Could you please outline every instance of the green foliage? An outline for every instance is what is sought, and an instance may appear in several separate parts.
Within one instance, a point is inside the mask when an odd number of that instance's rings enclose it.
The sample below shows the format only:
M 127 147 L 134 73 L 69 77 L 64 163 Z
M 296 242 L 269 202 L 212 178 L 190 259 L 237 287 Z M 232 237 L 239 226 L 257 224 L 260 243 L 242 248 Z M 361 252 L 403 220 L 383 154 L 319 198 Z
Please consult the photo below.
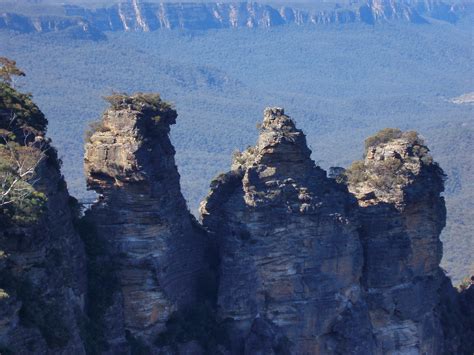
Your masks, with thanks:
M 115 110 L 130 108 L 137 110 L 140 110 L 142 107 L 147 106 L 151 107 L 157 110 L 161 108 L 162 103 L 160 95 L 156 93 L 138 93 L 134 95 L 129 95 L 125 93 L 114 93 L 109 96 L 105 96 L 104 98 Z
M 48 123 L 44 115 L 33 101 L 31 95 L 18 92 L 6 83 L 0 83 L 0 129 L 6 129 L 15 132 L 21 132 L 24 130 L 31 131 L 35 133 L 44 132 L 46 129 Z
M 37 222 L 45 210 L 46 195 L 34 188 L 36 166 L 40 163 L 44 156 L 42 151 L 37 148 L 26 146 L 22 146 L 14 142 L 8 141 L 4 144 L 0 144 L 0 215 L 5 221 L 20 225 L 25 225 Z
M 19 69 L 16 65 L 16 62 L 5 57 L 0 57 L 0 80 L 8 84 L 12 84 L 14 76 L 25 76 L 25 73 Z
M 0 217 L 3 221 L 23 225 L 30 224 L 36 222 L 44 211 L 46 196 L 34 188 L 36 176 L 36 168 L 45 157 L 49 157 L 43 150 L 41 144 L 34 145 L 33 141 L 36 135 L 41 134 L 46 128 L 47 122 L 43 114 L 31 99 L 31 95 L 19 93 L 9 85 L 10 80 L 5 80 L 0 85 Z M 7 71 L 7 75 L 13 75 L 17 69 L 8 67 L 16 64 L 0 57 L 0 64 L 3 64 L 2 70 Z M 50 155 L 56 157 L 53 150 Z
M 369 149 L 388 143 L 396 139 L 400 139 L 403 143 L 407 145 L 408 156 L 401 157 L 397 153 L 393 156 L 387 156 L 381 160 L 367 162 L 362 160 L 353 162 L 351 166 L 344 172 L 343 177 L 338 178 L 338 182 L 347 182 L 352 185 L 356 185 L 360 183 L 367 182 L 374 188 L 388 192 L 395 187 L 404 184 L 412 173 L 404 164 L 411 162 L 416 162 L 418 158 L 424 166 L 433 166 L 444 180 L 444 174 L 440 168 L 434 163 L 428 149 L 424 144 L 424 140 L 414 131 L 403 132 L 399 129 L 387 128 L 380 131 L 376 134 L 366 139 L 365 144 L 365 156 Z
M 158 124 L 162 123 L 165 124 L 174 124 L 177 114 L 170 103 L 163 101 L 158 93 L 142 93 L 140 92 L 132 95 L 130 95 L 123 93 L 115 93 L 109 96 L 105 96 L 104 98 L 111 106 L 114 110 L 129 109 L 153 114 L 153 120 Z
M 386 191 L 390 191 L 395 185 L 400 185 L 404 183 L 404 173 L 401 169 L 404 163 L 399 159 L 391 157 L 379 162 L 373 167 L 372 171 L 372 175 L 374 177 L 373 184 L 375 188 Z
M 390 141 L 401 137 L 403 133 L 400 129 L 389 128 L 385 128 L 374 135 L 369 137 L 365 140 L 365 151 L 367 152 L 370 147 L 373 147 Z
M 240 164 L 244 164 L 245 162 L 245 158 L 243 154 L 238 150 L 234 150 L 232 154 L 232 161 Z
M 340 182 L 345 182 L 347 181 L 348 183 L 353 185 L 366 180 L 368 176 L 366 167 L 365 166 L 364 161 L 360 160 L 358 161 L 354 161 L 349 168 L 347 168 L 343 174 L 340 174 L 345 177 L 338 178 Z

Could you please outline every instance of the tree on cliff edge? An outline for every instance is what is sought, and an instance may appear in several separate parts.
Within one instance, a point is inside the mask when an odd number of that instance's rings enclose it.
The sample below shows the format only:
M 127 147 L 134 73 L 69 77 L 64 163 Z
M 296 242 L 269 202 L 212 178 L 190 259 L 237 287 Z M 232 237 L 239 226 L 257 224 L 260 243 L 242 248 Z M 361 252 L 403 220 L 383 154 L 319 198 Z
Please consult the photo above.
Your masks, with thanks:
M 38 181 L 36 171 L 41 162 L 47 158 L 48 143 L 43 137 L 47 122 L 40 110 L 31 100 L 31 96 L 17 91 L 10 85 L 13 81 L 12 77 L 25 75 L 16 65 L 15 61 L 0 56 L 0 187 L 0 220 L 5 221 L 5 217 L 10 221 L 17 223 L 27 223 L 34 222 L 41 212 L 45 199 L 44 194 L 36 190 L 35 186 Z
M 5 57 L 0 57 L 0 79 L 1 81 L 10 85 L 14 88 L 15 76 L 25 76 L 25 73 L 16 66 L 16 62 L 15 61 Z

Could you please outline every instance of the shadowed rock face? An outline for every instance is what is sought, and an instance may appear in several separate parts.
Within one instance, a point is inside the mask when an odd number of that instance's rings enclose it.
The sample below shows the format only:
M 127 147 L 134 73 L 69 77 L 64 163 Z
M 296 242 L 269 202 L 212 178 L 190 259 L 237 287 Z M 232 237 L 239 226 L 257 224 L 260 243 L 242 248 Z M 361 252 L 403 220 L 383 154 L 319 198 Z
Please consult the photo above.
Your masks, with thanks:
M 37 106 L 32 103 L 29 96 L 21 94 L 6 84 L 0 83 L 0 116 L 1 144 L 0 165 L 4 168 L 10 162 L 5 157 L 5 147 L 15 139 L 18 144 L 17 152 L 28 151 L 31 156 L 38 154 L 44 156 L 35 167 L 35 175 L 30 181 L 37 193 L 44 194 L 45 200 L 42 213 L 32 220 L 20 222 L 12 221 L 4 213 L 4 205 L 0 211 L 0 353 L 34 354 L 57 353 L 84 354 L 84 347 L 80 334 L 80 325 L 82 321 L 86 290 L 85 259 L 84 248 L 79 236 L 74 229 L 69 196 L 66 185 L 60 171 L 60 164 L 55 149 L 45 135 L 47 121 Z M 28 160 L 20 155 L 17 162 L 29 167 Z M 0 181 L 5 182 L 5 170 L 0 169 Z M 14 138 L 6 138 L 12 134 Z M 18 215 L 18 210 L 13 216 Z
M 0 343 L 3 347 L 15 353 L 28 354 L 46 353 L 52 350 L 65 353 L 84 354 L 84 347 L 80 334 L 80 324 L 85 301 L 86 283 L 84 247 L 73 226 L 69 205 L 69 196 L 65 183 L 56 163 L 52 160 L 43 162 L 37 169 L 39 181 L 35 188 L 47 196 L 46 211 L 39 221 L 31 226 L 7 228 L 0 226 L 0 251 L 5 253 L 0 256 L 0 264 L 4 261 L 4 265 L 0 265 L 0 286 L 8 292 L 8 297 L 0 300 Z
M 359 353 L 372 348 L 368 318 L 359 283 L 362 273 L 363 256 L 352 211 L 356 205 L 344 186 L 326 178 L 325 172 L 316 166 L 311 159 L 304 135 L 281 108 L 265 109 L 259 140 L 256 145 L 235 156 L 231 171 L 213 181 L 210 193 L 200 208 L 204 226 L 212 233 L 219 246 L 221 261 L 219 278 L 218 309 L 221 317 L 233 319 L 234 351 L 273 353 L 279 349 L 298 354 L 344 351 L 350 348 Z M 362 338 L 356 345 L 350 338 Z
M 466 302 L 457 303 L 458 296 L 439 267 L 442 254 L 442 246 L 439 236 L 447 217 L 442 196 L 444 174 L 432 158 L 422 139 L 416 133 L 387 129 L 368 139 L 364 161 L 355 162 L 348 170 L 334 168 L 330 179 L 310 158 L 304 135 L 280 108 L 266 109 L 257 144 L 234 156 L 231 171 L 216 178 L 211 185 L 211 191 L 200 207 L 202 222 L 217 242 L 220 256 L 218 303 L 219 316 L 229 321 L 233 352 L 250 354 L 288 352 L 298 354 L 441 354 L 470 348 L 465 346 L 470 322 L 462 313 Z
M 204 254 L 204 236 L 188 211 L 179 186 L 179 177 L 174 159 L 174 150 L 169 139 L 169 126 L 175 123 L 176 112 L 162 102 L 151 105 L 138 100 L 133 104 L 120 103 L 105 111 L 101 128 L 93 134 L 86 146 L 85 167 L 88 178 L 88 186 L 100 194 L 99 200 L 86 215 L 96 226 L 98 238 L 106 242 L 109 256 L 116 266 L 119 289 L 114 308 L 118 310 L 109 315 L 113 318 L 119 316 L 124 324 L 115 324 L 123 331 L 110 330 L 110 343 L 120 344 L 124 342 L 124 328 L 134 337 L 141 338 L 146 343 L 151 343 L 155 335 L 162 330 L 171 313 L 196 302 L 198 295 L 198 278 L 205 267 Z M 120 335 L 123 339 L 118 339 L 111 333 Z
M 402 134 L 398 132 L 395 138 L 368 147 L 357 177 L 353 177 L 355 173 L 349 169 L 349 189 L 358 198 L 361 226 L 359 231 L 364 250 L 364 271 L 362 281 L 363 286 L 367 291 L 367 299 L 378 353 L 388 353 L 392 352 L 437 354 L 442 353 L 443 343 L 442 327 L 435 309 L 440 300 L 439 288 L 444 277 L 439 267 L 442 254 L 442 245 L 439 239 L 440 233 L 445 224 L 446 214 L 444 199 L 440 195 L 443 190 L 443 172 L 433 161 L 421 139 L 411 133 Z

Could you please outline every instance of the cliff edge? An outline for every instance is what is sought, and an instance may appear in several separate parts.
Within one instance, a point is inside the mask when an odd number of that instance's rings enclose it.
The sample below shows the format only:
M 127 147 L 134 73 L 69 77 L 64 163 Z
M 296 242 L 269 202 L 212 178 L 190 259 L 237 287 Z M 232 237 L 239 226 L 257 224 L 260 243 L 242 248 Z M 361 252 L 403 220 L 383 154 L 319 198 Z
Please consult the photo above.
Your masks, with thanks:
M 218 177 L 211 185 L 211 192 L 201 206 L 202 223 L 217 241 L 220 254 L 218 304 L 219 316 L 234 321 L 231 333 L 234 349 L 247 354 L 258 353 L 318 353 L 348 352 L 350 348 L 358 354 L 373 347 L 367 309 L 359 281 L 362 276 L 363 254 L 357 231 L 357 221 L 354 214 L 356 203 L 345 187 L 326 177 L 326 173 L 311 160 L 305 137 L 281 108 L 266 108 L 257 144 L 241 153 L 235 154 L 231 171 Z
M 98 200 L 86 214 L 86 218 L 92 225 L 94 237 L 104 245 L 104 254 L 98 257 L 104 262 L 115 265 L 112 271 L 117 283 L 116 288 L 109 291 L 114 295 L 104 311 L 105 340 L 117 351 L 127 347 L 126 343 L 140 342 L 148 347 L 152 346 L 157 334 L 164 330 L 166 322 L 174 312 L 195 304 L 200 296 L 200 279 L 207 265 L 204 259 L 205 235 L 188 210 L 179 185 L 179 176 L 174 159 L 175 151 L 169 139 L 170 125 L 175 124 L 177 112 L 157 95 L 147 94 L 117 95 L 108 98 L 111 105 L 105 112 L 100 122 L 86 144 L 85 165 L 88 187 L 99 194 Z
M 85 350 L 81 337 L 81 329 L 84 318 L 86 283 L 84 247 L 73 225 L 74 211 L 71 207 L 75 204 L 68 193 L 65 181 L 60 171 L 60 161 L 50 140 L 45 135 L 47 121 L 43 114 L 32 101 L 30 95 L 20 93 L 7 82 L 0 82 L 0 353 L 36 354 L 41 353 L 66 353 L 83 354 Z M 15 62 L 5 62 L 14 67 Z

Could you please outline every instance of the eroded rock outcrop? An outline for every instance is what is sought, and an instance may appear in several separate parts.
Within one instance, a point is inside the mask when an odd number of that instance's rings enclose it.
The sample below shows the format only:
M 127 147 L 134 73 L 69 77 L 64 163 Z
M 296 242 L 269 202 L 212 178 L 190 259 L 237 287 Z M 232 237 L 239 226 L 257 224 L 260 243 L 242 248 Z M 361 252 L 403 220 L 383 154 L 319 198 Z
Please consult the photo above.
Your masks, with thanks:
M 71 199 L 60 171 L 60 162 L 50 141 L 45 136 L 47 121 L 29 95 L 21 94 L 5 83 L 0 83 L 0 253 L 0 353 L 35 354 L 58 353 L 83 354 L 85 350 L 81 336 L 86 288 L 84 247 L 73 225 L 73 214 L 71 208 Z
M 389 353 L 393 352 L 439 354 L 443 352 L 444 340 L 440 318 L 436 311 L 441 296 L 439 290 L 445 277 L 439 266 L 442 255 L 442 246 L 439 236 L 446 222 L 446 212 L 444 200 L 441 194 L 444 188 L 443 184 L 444 174 L 432 158 L 422 139 L 414 132 L 402 132 L 395 129 L 386 129 L 366 140 L 365 160 L 356 162 L 346 171 L 349 189 L 358 199 L 361 226 L 359 232 L 364 250 L 364 269 L 362 285 L 366 289 L 371 321 L 377 346 L 377 353 Z
M 266 109 L 257 145 L 235 155 L 231 171 L 218 177 L 212 184 L 210 193 L 200 208 L 203 224 L 216 238 L 220 252 L 218 311 L 221 318 L 232 320 L 232 350 L 236 353 L 287 353 L 304 354 L 346 352 L 366 354 L 372 347 L 369 319 L 359 282 L 362 275 L 363 256 L 353 212 L 357 206 L 345 187 L 326 177 L 326 173 L 311 160 L 304 134 L 296 128 L 294 122 L 279 108 Z
M 104 312 L 105 337 L 115 352 L 126 347 L 126 338 L 144 342 L 148 346 L 152 344 L 155 336 L 164 329 L 166 322 L 174 311 L 194 304 L 198 298 L 200 279 L 206 266 L 204 258 L 204 236 L 197 223 L 190 214 L 180 190 L 178 173 L 174 159 L 174 149 L 169 140 L 170 125 L 175 124 L 176 112 L 156 95 L 138 94 L 130 97 L 120 95 L 110 98 L 112 106 L 104 114 L 101 123 L 86 145 L 85 164 L 88 186 L 99 194 L 99 200 L 85 216 L 94 226 L 95 237 L 105 244 L 106 253 L 102 261 L 113 263 L 118 285 L 108 309 Z

